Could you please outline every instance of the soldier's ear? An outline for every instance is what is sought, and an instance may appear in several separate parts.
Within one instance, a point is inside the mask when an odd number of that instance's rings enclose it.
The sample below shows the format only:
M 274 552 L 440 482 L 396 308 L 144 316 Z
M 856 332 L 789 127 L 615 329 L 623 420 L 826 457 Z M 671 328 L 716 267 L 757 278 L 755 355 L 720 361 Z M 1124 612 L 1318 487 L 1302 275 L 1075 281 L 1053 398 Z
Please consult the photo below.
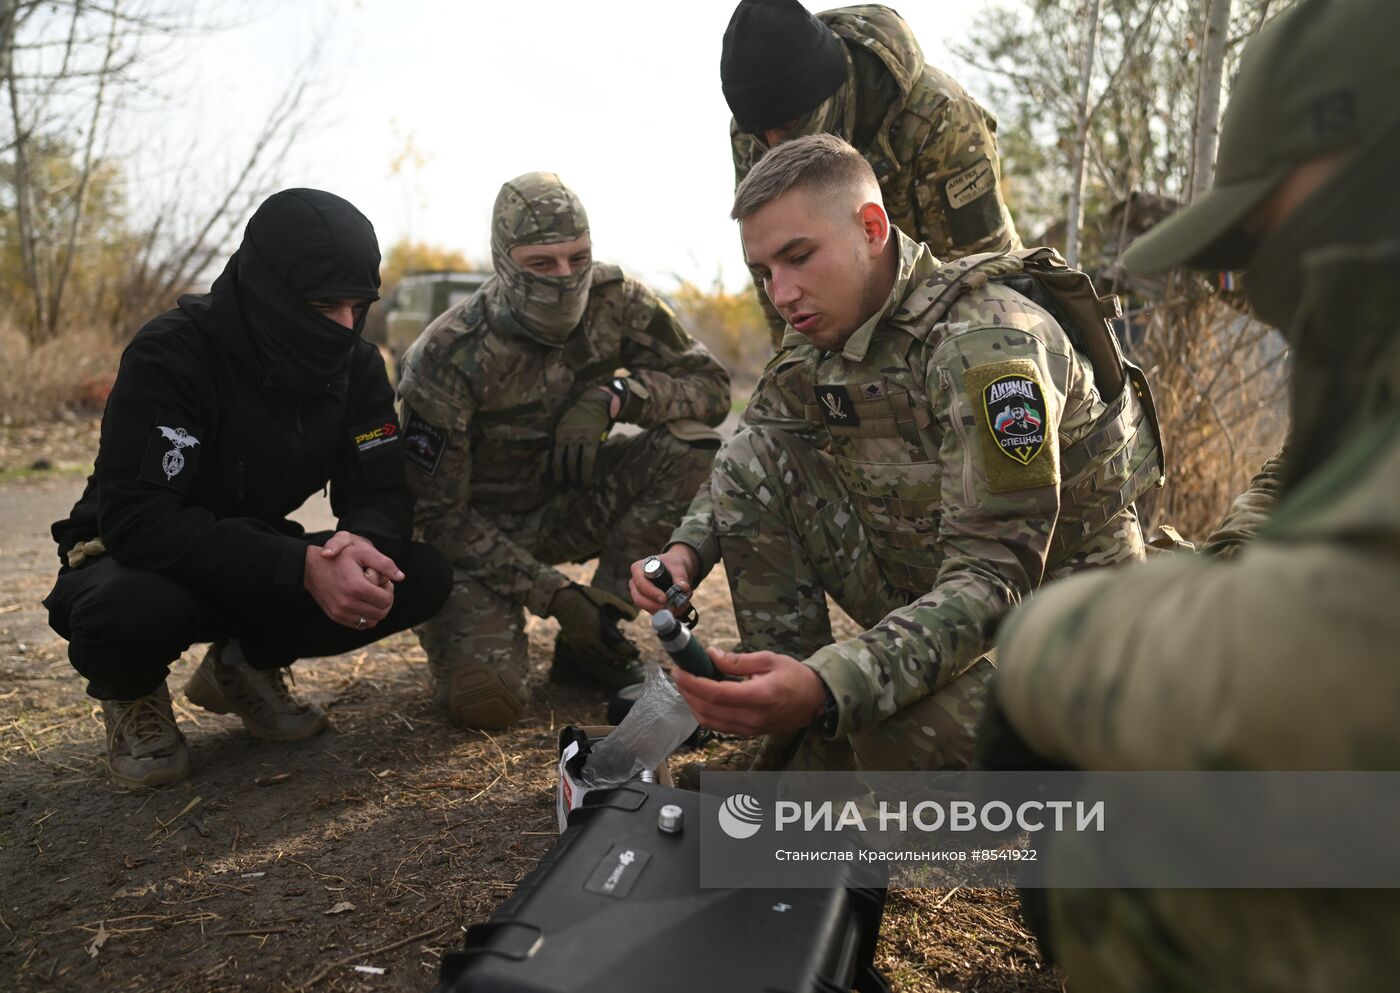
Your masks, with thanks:
M 868 201 L 859 208 L 858 215 L 866 242 L 872 256 L 880 254 L 884 249 L 892 234 L 891 227 L 886 211 L 879 202 Z

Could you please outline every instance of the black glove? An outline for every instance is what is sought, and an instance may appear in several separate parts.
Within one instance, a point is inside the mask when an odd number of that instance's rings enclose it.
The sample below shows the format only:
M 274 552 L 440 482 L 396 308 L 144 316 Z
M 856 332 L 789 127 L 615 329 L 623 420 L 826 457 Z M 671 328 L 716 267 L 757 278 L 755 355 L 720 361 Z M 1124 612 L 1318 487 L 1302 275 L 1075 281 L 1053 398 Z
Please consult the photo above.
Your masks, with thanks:
M 987 771 L 1070 771 L 1073 767 L 1048 758 L 1034 750 L 1013 727 L 995 698 L 995 687 L 993 686 L 978 724 L 976 736 L 976 768 Z
M 977 727 L 977 751 L 976 768 L 989 771 L 1069 771 L 1073 767 L 1048 759 L 1034 750 L 1014 728 L 997 702 L 994 686 Z M 1054 965 L 1056 960 L 1051 942 L 1051 919 L 1047 889 L 1018 887 L 1023 919 L 1036 939 L 1042 958 L 1047 965 Z M 1041 861 L 1049 861 L 1051 854 L 1051 835 L 1039 840 Z
M 592 484 L 598 449 L 607 438 L 612 422 L 610 411 L 613 396 L 610 392 L 597 388 L 590 388 L 563 413 L 556 426 L 554 445 L 551 461 L 551 475 L 556 482 L 566 486 L 587 486 Z
M 639 656 L 639 648 L 622 634 L 617 625 L 622 619 L 633 620 L 639 615 L 636 607 L 616 596 L 594 587 L 572 583 L 555 593 L 548 607 L 548 616 L 559 620 L 561 637 L 580 662 L 613 666 Z

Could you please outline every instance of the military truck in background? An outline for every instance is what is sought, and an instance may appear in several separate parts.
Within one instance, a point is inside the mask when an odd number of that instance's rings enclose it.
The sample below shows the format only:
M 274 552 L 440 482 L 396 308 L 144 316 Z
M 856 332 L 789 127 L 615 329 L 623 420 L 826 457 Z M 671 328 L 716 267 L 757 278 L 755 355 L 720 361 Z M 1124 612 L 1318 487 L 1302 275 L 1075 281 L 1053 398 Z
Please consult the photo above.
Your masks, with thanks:
M 446 310 L 470 296 L 492 275 L 488 272 L 464 272 L 440 271 L 412 273 L 401 278 L 384 302 L 382 309 L 382 327 L 366 327 L 366 338 L 376 343 L 387 353 L 386 362 L 390 367 L 391 378 L 396 381 L 398 361 L 427 325 Z

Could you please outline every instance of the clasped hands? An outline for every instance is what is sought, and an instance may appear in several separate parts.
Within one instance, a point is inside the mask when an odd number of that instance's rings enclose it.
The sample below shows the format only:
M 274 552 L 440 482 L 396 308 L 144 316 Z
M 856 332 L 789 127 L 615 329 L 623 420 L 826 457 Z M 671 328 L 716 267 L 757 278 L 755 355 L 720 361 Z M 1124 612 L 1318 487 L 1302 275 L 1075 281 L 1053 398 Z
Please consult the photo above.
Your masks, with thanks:
M 369 539 L 344 531 L 338 531 L 322 546 L 309 545 L 306 550 L 303 585 L 326 615 L 338 624 L 358 630 L 373 628 L 389 613 L 394 601 L 394 584 L 406 578 L 391 558 L 378 551 Z

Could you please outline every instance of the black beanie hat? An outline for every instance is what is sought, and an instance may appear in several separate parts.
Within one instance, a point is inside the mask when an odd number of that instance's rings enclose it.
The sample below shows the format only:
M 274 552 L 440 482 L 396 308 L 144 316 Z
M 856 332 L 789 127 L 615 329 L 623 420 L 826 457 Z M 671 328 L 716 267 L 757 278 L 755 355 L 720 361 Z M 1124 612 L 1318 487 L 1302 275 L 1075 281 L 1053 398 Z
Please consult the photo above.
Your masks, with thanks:
M 834 93 L 846 79 L 846 58 L 839 37 L 795 0 L 741 0 L 732 16 L 724 35 L 720 69 L 723 92 L 741 132 L 755 133 L 790 122 L 806 114 Z

